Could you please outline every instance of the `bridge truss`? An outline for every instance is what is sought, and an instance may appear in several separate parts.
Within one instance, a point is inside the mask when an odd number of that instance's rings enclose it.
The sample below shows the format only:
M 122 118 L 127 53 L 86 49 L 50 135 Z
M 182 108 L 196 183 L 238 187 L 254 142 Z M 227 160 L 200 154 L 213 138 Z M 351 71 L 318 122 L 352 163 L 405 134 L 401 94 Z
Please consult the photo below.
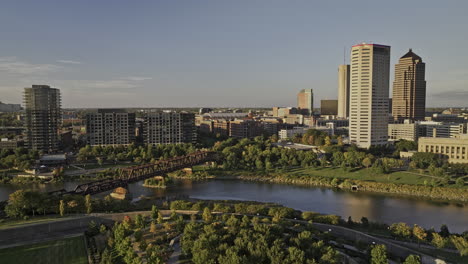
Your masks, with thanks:
M 192 153 L 186 155 L 157 161 L 153 163 L 123 168 L 119 169 L 119 178 L 115 179 L 105 179 L 77 185 L 73 191 L 66 191 L 65 189 L 54 191 L 49 193 L 53 195 L 63 195 L 67 194 L 80 195 L 95 194 L 107 191 L 112 190 L 118 187 L 126 187 L 129 183 L 139 181 L 157 176 L 165 175 L 165 174 L 185 168 L 211 161 L 218 161 L 218 156 L 216 152 L 208 151 L 199 151 Z

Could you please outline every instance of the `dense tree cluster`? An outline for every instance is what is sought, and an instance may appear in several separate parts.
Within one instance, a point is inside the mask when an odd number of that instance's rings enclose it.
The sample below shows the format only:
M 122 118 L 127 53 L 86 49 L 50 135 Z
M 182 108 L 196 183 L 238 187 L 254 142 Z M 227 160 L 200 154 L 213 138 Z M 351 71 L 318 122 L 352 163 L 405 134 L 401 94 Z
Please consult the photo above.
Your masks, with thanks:
M 417 150 L 418 146 L 417 142 L 413 141 L 405 140 L 399 140 L 395 145 L 396 151 L 400 152 L 401 151 L 413 151 Z
M 232 138 L 215 144 L 214 149 L 221 152 L 224 158 L 223 167 L 225 169 L 262 170 L 272 170 L 280 168 L 295 167 L 310 167 L 327 166 L 340 167 L 346 169 L 356 169 L 372 167 L 377 173 L 387 173 L 396 168 L 401 168 L 404 164 L 402 160 L 389 157 L 377 157 L 370 153 L 360 150 L 353 146 L 348 148 L 338 145 L 334 145 L 325 137 L 324 141 L 330 143 L 322 145 L 323 151 L 318 155 L 313 151 L 298 151 L 294 149 L 276 147 L 271 144 L 272 140 L 258 137 L 253 140 L 247 139 L 238 140 Z M 304 138 L 309 138 L 314 139 L 323 137 L 318 131 L 310 130 L 311 135 L 305 133 Z
M 35 162 L 39 157 L 39 152 L 35 150 L 29 150 L 25 148 L 18 148 L 14 150 L 2 149 L 0 151 L 0 168 L 7 169 L 13 168 L 15 167 L 21 170 L 28 169 L 35 164 Z
M 326 145 L 324 146 L 329 146 L 332 144 L 332 140 L 329 136 L 328 133 L 321 131 L 313 129 L 309 129 L 303 134 L 296 134 L 291 140 L 295 143 L 299 143 L 303 144 L 321 146 Z
M 221 152 L 223 154 L 224 160 L 222 165 L 224 169 L 266 170 L 270 170 L 278 167 L 299 166 L 305 167 L 318 165 L 317 155 L 313 151 L 305 152 L 298 151 L 291 149 L 272 147 L 270 140 L 264 140 L 261 136 L 254 139 L 256 140 L 244 139 L 239 140 L 232 138 L 221 142 L 217 142 L 214 147 L 214 150 Z
M 341 263 L 340 257 L 337 251 L 323 241 L 317 238 L 313 231 L 307 230 L 299 232 L 293 231 L 279 224 L 273 224 L 260 222 L 258 218 L 251 219 L 246 216 L 239 218 L 233 215 L 225 221 L 210 223 L 190 223 L 186 225 L 181 242 L 183 253 L 188 258 L 195 264 L 228 263 L 274 263 L 278 264 L 321 263 Z
M 127 161 L 139 163 L 152 162 L 161 159 L 166 159 L 171 157 L 180 156 L 196 151 L 196 147 L 192 144 L 177 144 L 159 145 L 155 146 L 151 145 L 142 145 L 138 146 L 133 144 L 128 146 L 95 146 L 93 147 L 88 145 L 80 149 L 78 153 L 77 159 L 82 162 L 87 161 L 95 161 L 99 163 L 108 162 L 116 162 Z
M 451 235 L 446 225 L 442 225 L 438 233 L 433 230 L 426 230 L 415 224 L 412 228 L 404 223 L 395 223 L 390 226 L 390 231 L 393 237 L 400 239 L 416 241 L 430 244 L 438 248 L 443 248 L 448 246 L 452 246 L 456 248 L 461 256 L 468 255 L 468 237 L 465 232 L 463 236 L 452 234 Z
M 5 127 L 22 127 L 23 125 L 23 121 L 17 119 L 16 116 L 19 113 L 0 113 L 0 126 Z
M 93 211 L 104 212 L 117 212 L 127 210 L 132 206 L 128 200 L 115 200 L 107 196 L 103 199 L 93 199 L 89 196 L 73 195 L 67 195 L 60 198 L 56 196 L 41 192 L 24 190 L 17 190 L 9 196 L 8 204 L 6 205 L 4 210 L 7 216 L 11 218 L 22 218 L 30 216 L 34 216 L 40 214 L 68 214 L 89 213 Z

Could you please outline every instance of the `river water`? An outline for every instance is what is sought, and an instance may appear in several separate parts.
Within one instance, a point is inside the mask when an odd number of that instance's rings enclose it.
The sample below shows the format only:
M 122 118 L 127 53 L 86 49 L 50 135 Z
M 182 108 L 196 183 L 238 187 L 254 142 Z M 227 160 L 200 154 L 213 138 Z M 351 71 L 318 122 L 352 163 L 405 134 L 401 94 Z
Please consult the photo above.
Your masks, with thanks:
M 438 229 L 443 223 L 448 226 L 450 231 L 461 232 L 468 230 L 468 206 L 453 203 L 429 201 L 421 199 L 360 192 L 351 192 L 322 188 L 282 184 L 251 182 L 236 180 L 222 180 L 215 179 L 202 181 L 179 180 L 166 189 L 155 189 L 143 187 L 141 182 L 129 184 L 129 189 L 134 197 L 144 196 L 187 195 L 192 198 L 220 200 L 238 200 L 268 202 L 272 202 L 300 210 L 339 215 L 346 219 L 350 216 L 355 220 L 359 220 L 364 216 L 371 220 L 390 224 L 398 222 L 404 222 L 411 225 L 417 224 L 426 228 L 433 228 Z M 48 191 L 64 188 L 71 191 L 78 182 L 67 182 L 55 184 L 31 184 L 26 187 L 35 190 Z M 17 189 L 24 188 L 24 185 L 0 185 L 0 200 L 8 200 L 8 195 Z

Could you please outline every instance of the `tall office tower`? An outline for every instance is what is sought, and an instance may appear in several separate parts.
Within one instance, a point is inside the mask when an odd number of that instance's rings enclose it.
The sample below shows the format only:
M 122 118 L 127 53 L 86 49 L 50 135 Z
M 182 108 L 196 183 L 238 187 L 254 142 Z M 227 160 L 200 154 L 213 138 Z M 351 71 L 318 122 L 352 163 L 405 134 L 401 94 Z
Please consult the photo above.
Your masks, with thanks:
M 350 121 L 350 138 L 351 142 L 356 144 L 360 147 L 365 148 L 376 145 L 383 145 L 387 144 L 388 134 L 388 124 L 389 84 L 390 58 L 390 46 L 363 43 L 352 47 L 351 54 Z
M 110 146 L 127 145 L 132 144 L 135 140 L 135 135 L 136 131 L 135 126 L 135 113 L 129 113 L 122 109 L 98 109 L 98 111 L 93 113 L 87 113 L 86 119 L 87 144 L 93 146 L 101 146 L 112 145 Z
M 59 141 L 58 130 L 61 120 L 61 101 L 59 89 L 44 85 L 32 85 L 32 87 L 24 89 L 25 120 L 26 124 L 26 145 L 28 148 L 47 152 L 53 152 L 57 150 Z
M 144 117 L 143 134 L 144 142 L 147 144 L 151 144 L 155 145 L 160 144 L 196 143 L 196 138 L 195 115 L 192 113 L 167 111 L 161 112 L 147 112 Z
M 298 93 L 297 98 L 297 103 L 298 107 L 304 110 L 306 110 L 306 114 L 308 115 L 312 115 L 313 113 L 313 90 L 311 89 L 303 89 Z
M 349 110 L 350 88 L 350 65 L 339 65 L 338 72 L 338 112 L 337 116 L 340 118 L 348 118 L 349 116 Z
M 416 120 L 424 120 L 425 116 L 426 91 L 425 70 L 425 64 L 419 56 L 413 53 L 411 49 L 406 54 L 399 59 L 399 63 L 395 65 L 395 79 L 393 85 L 393 99 L 392 114 L 395 120 L 402 121 L 405 119 Z

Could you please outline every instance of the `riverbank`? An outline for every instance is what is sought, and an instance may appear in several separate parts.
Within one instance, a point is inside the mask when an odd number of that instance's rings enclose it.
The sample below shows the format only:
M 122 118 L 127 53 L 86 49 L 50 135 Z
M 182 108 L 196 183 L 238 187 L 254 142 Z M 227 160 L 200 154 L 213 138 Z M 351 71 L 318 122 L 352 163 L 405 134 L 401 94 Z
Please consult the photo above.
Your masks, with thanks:
M 306 170 L 300 169 L 276 172 L 257 172 L 237 170 L 236 171 L 210 170 L 209 173 L 219 179 L 238 179 L 248 181 L 304 185 L 308 186 L 332 188 L 337 188 L 343 190 L 350 190 L 354 189 L 360 191 L 398 195 L 453 202 L 467 204 L 468 202 L 468 188 L 440 187 L 435 187 L 416 184 L 408 184 L 376 181 L 377 177 L 381 179 L 384 175 L 376 175 L 374 181 L 369 180 L 370 175 L 363 175 L 362 180 L 345 176 L 351 172 L 343 172 L 342 169 L 334 168 L 318 169 L 315 168 Z M 403 177 L 402 172 L 396 172 L 385 176 L 389 179 L 392 177 Z M 424 177 L 409 174 L 409 177 Z M 327 176 L 318 176 L 321 172 Z

